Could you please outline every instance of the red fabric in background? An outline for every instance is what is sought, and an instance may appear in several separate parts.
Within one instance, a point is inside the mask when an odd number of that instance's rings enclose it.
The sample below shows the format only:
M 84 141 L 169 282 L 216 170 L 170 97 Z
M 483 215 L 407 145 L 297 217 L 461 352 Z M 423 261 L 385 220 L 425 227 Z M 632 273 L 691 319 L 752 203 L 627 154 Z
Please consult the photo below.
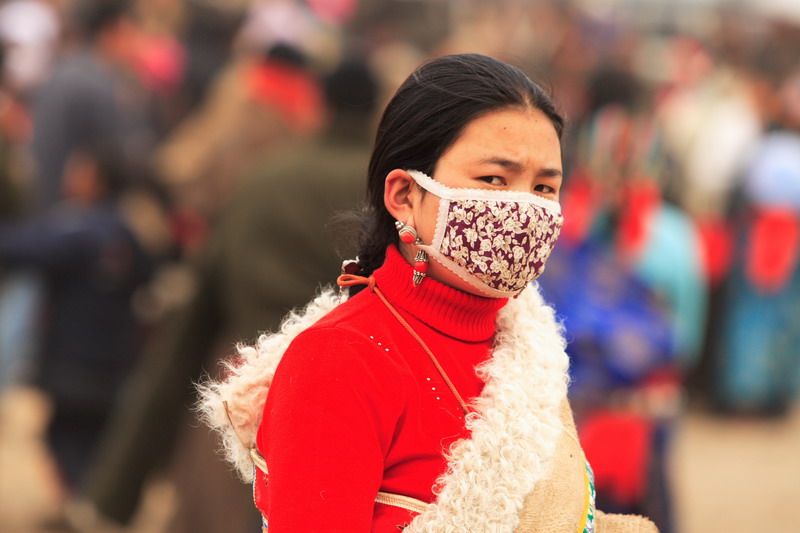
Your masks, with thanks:
M 730 268 L 733 250 L 731 231 L 725 221 L 721 219 L 706 218 L 695 220 L 701 247 L 701 257 L 706 279 L 711 286 L 716 286 L 725 279 Z
M 762 209 L 755 214 L 748 236 L 747 276 L 754 287 L 766 294 L 774 294 L 780 291 L 788 282 L 796 268 L 798 260 L 798 250 L 800 242 L 800 222 L 797 215 L 793 210 L 775 208 L 777 209 Z
M 266 107 L 277 110 L 290 128 L 302 132 L 310 131 L 318 127 L 324 112 L 324 99 L 318 83 L 309 75 L 301 70 L 284 65 L 276 61 L 265 61 L 253 67 L 248 74 L 248 81 L 252 98 Z
M 596 212 L 596 200 L 592 182 L 589 175 L 581 171 L 576 171 L 573 175 L 562 201 L 562 210 L 564 217 L 564 223 L 561 233 L 561 238 L 572 244 L 582 243 L 587 237 L 591 229 Z
M 618 234 L 618 248 L 622 258 L 628 260 L 633 260 L 640 254 L 647 240 L 650 230 L 649 226 L 654 212 L 661 206 L 661 195 L 656 183 L 646 179 L 641 179 L 627 184 L 622 206 L 620 206 L 620 216 Z
M 652 434 L 650 422 L 645 418 L 634 414 L 612 411 L 598 411 L 586 416 L 580 427 L 580 440 L 587 458 L 594 472 L 597 491 L 610 494 L 613 499 L 626 506 L 641 501 L 646 486 L 647 470 Z
M 145 86 L 152 91 L 168 93 L 178 89 L 183 77 L 186 65 L 186 51 L 178 40 L 171 36 L 159 34 L 152 34 L 140 37 L 134 59 L 134 68 Z

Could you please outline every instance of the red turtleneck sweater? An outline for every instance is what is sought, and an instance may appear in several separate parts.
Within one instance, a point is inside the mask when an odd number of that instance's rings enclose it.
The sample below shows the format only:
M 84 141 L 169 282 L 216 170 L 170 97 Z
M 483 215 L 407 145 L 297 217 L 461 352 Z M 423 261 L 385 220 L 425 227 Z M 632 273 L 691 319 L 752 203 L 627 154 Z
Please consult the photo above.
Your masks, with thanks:
M 269 390 L 257 444 L 267 463 L 269 476 L 258 473 L 254 492 L 257 505 L 267 520 L 270 533 L 337 532 L 395 532 L 414 517 L 410 511 L 373 502 L 378 491 L 400 494 L 428 502 L 434 499 L 432 487 L 447 465 L 442 453 L 458 438 L 468 437 L 461 408 L 419 343 L 415 340 L 372 291 L 365 289 L 298 336 L 283 356 Z M 496 328 L 496 315 L 507 300 L 481 298 L 443 285 L 427 277 L 417 288 L 412 285 L 412 268 L 394 247 L 388 248 L 385 264 L 373 274 L 378 287 L 429 347 L 463 398 L 468 401 L 481 393 L 483 385 L 474 368 L 488 358 Z

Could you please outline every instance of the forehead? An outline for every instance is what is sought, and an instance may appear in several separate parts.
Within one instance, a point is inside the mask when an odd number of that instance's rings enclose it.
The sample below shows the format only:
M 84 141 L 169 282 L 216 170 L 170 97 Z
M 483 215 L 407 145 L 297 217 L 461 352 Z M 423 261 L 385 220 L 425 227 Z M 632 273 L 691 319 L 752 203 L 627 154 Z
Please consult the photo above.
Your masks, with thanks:
M 560 140 L 552 122 L 541 110 L 528 108 L 516 108 L 493 111 L 480 116 L 468 123 L 459 137 L 445 154 L 451 158 L 482 160 L 488 157 L 509 157 L 524 163 L 535 163 L 560 166 L 561 152 Z

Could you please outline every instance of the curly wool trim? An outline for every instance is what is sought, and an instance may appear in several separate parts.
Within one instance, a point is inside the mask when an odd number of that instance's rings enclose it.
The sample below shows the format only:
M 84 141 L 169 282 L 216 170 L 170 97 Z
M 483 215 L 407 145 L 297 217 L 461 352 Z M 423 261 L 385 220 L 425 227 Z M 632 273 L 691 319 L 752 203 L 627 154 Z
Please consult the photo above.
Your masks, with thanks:
M 437 500 L 407 526 L 404 533 L 484 531 L 512 532 L 516 529 L 525 498 L 539 481 L 548 478 L 550 461 L 563 428 L 558 410 L 567 393 L 568 365 L 564 340 L 552 309 L 546 305 L 536 287 L 530 287 L 506 305 L 498 314 L 498 330 L 492 357 L 476 370 L 485 383 L 482 394 L 474 402 L 475 412 L 468 415 L 466 423 L 472 437 L 454 443 L 447 455 L 448 469 L 436 482 Z M 200 409 L 207 424 L 221 433 L 227 458 L 237 467 L 243 479 L 252 480 L 253 465 L 248 449 L 255 439 L 268 388 L 280 358 L 294 337 L 335 307 L 339 300 L 332 290 L 326 290 L 303 311 L 290 315 L 276 335 L 261 335 L 256 347 L 239 347 L 240 360 L 226 365 L 230 373 L 226 381 L 202 384 Z M 228 420 L 223 401 L 228 402 L 231 424 Z
M 537 482 L 550 476 L 550 459 L 563 429 L 559 408 L 567 393 L 568 379 L 568 363 L 563 336 L 552 309 L 546 305 L 536 287 L 529 287 L 518 298 L 510 300 L 498 315 L 498 332 L 492 357 L 477 370 L 486 384 L 475 404 L 476 412 L 467 417 L 467 426 L 471 431 L 471 438 L 455 442 L 448 455 L 448 470 L 437 482 L 437 499 L 405 529 L 403 533 L 485 531 L 511 532 L 516 529 L 525 498 L 534 488 Z
M 222 451 L 225 457 L 237 470 L 242 480 L 252 483 L 254 475 L 250 449 L 254 447 L 259 426 L 262 418 L 268 390 L 279 362 L 293 340 L 300 334 L 336 307 L 342 300 L 332 288 L 326 288 L 303 309 L 292 311 L 283 321 L 277 333 L 265 333 L 260 335 L 254 346 L 237 344 L 237 355 L 231 360 L 224 362 L 225 376 L 221 381 L 208 380 L 197 385 L 199 400 L 196 408 L 202 421 L 220 434 Z

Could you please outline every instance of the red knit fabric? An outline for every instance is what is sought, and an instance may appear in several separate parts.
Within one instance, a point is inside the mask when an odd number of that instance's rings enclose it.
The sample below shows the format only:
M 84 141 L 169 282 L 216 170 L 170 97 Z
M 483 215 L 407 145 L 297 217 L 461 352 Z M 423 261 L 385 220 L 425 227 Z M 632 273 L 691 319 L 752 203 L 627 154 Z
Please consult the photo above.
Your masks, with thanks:
M 269 467 L 268 480 L 259 473 L 255 487 L 256 504 L 268 520 L 270 533 L 297 532 L 399 532 L 397 527 L 411 520 L 413 513 L 373 502 L 379 490 L 413 497 L 430 503 L 434 498 L 432 487 L 447 465 L 442 453 L 458 438 L 468 437 L 461 408 L 420 345 L 370 290 L 364 290 L 297 337 L 281 360 L 268 394 L 257 444 Z M 412 269 L 395 248 L 389 247 L 385 264 L 374 273 L 378 287 L 432 350 L 457 389 L 467 401 L 481 393 L 483 385 L 473 369 L 490 355 L 497 314 L 507 300 L 482 298 L 458 291 L 426 278 L 419 287 L 412 287 Z

